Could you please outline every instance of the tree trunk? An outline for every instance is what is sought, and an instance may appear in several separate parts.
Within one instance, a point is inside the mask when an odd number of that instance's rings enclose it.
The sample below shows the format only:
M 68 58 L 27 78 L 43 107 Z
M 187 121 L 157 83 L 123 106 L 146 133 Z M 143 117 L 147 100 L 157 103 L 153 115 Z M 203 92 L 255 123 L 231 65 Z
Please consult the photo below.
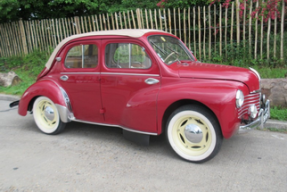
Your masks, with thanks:
M 12 71 L 11 71 L 7 73 L 0 73 L 0 86 L 8 87 L 9 86 L 13 86 L 19 84 L 22 80 L 18 77 L 16 73 Z

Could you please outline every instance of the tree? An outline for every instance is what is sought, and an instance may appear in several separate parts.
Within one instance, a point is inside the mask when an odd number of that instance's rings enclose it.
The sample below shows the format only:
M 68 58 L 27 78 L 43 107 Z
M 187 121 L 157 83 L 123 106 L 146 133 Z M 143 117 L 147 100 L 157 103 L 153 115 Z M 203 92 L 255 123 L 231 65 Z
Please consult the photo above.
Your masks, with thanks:
M 147 1 L 143 0 L 0 0 L 0 23 L 3 23 L 11 21 L 17 21 L 20 17 L 24 20 L 38 19 L 57 18 L 70 17 L 77 16 L 81 16 L 104 13 L 111 13 L 120 11 L 131 10 L 135 10 L 136 8 L 149 9 L 154 9 L 158 8 L 157 4 L 162 1 L 163 1 L 163 7 L 168 8 L 182 8 L 196 5 L 201 6 L 206 5 L 208 1 L 204 0 L 152 0 Z
M 19 20 L 19 18 L 23 18 L 25 20 L 38 19 L 57 18 L 88 15 L 107 12 L 110 7 L 115 4 L 117 4 L 122 0 L 40 0 L 42 1 L 36 0 L 0 0 L 0 23 L 11 21 Z

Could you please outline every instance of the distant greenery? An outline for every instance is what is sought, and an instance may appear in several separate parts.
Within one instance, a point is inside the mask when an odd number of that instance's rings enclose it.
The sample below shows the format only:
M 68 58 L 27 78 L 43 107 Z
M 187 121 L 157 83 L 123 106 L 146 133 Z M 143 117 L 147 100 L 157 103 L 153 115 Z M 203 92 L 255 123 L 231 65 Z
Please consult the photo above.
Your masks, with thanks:
M 198 43 L 195 45 L 192 43 L 190 44 L 191 50 L 195 52 L 198 59 L 203 62 L 207 62 L 214 63 L 244 67 L 251 67 L 259 71 L 263 78 L 271 78 L 278 75 L 283 78 L 287 71 L 287 56 L 286 52 L 287 48 L 287 38 L 284 38 L 283 49 L 283 60 L 280 59 L 281 55 L 280 49 L 280 44 L 281 40 L 279 35 L 275 36 L 272 34 L 270 35 L 269 50 L 269 60 L 267 57 L 267 41 L 265 37 L 262 43 L 262 59 L 261 56 L 260 51 L 261 42 L 259 41 L 257 42 L 256 59 L 255 58 L 254 49 L 254 45 L 249 46 L 248 40 L 244 43 L 243 39 L 238 45 L 235 41 L 234 43 L 228 42 L 226 46 L 224 42 L 222 44 L 222 52 L 220 56 L 220 43 L 218 42 L 212 44 L 211 49 L 211 57 L 209 60 L 209 50 L 208 52 L 209 43 L 206 43 L 205 46 L 206 57 L 204 59 L 203 50 L 201 50 L 201 57 L 200 59 L 198 47 L 200 47 Z M 274 48 L 274 40 L 276 40 L 276 51 Z M 287 31 L 285 31 L 283 36 L 287 36 Z M 195 46 L 197 50 L 193 50 Z

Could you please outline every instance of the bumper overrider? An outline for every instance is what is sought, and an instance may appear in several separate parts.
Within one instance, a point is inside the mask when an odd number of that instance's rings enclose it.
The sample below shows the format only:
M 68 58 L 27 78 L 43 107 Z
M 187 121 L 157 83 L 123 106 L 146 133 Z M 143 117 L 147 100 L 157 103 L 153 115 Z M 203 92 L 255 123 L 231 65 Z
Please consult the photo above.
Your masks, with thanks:
M 239 126 L 238 133 L 244 133 L 257 127 L 264 128 L 264 125 L 268 118 L 269 120 L 270 116 L 270 101 L 268 100 L 266 100 L 265 104 L 261 105 L 261 107 L 258 114 L 257 118 L 252 121 L 251 123 L 244 125 Z

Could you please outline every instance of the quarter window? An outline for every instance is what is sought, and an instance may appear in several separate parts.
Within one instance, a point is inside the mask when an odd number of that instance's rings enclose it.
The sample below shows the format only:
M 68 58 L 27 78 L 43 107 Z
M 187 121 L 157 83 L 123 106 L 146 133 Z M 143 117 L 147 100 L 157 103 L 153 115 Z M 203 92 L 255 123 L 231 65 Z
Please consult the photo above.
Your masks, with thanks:
M 65 60 L 65 67 L 68 68 L 95 68 L 98 64 L 98 48 L 96 45 L 92 44 L 87 44 L 89 45 L 81 45 L 75 46 L 69 50 Z
M 146 69 L 151 67 L 151 61 L 149 57 L 145 51 L 145 48 L 140 46 L 136 44 L 128 43 L 113 43 L 107 45 L 105 51 L 105 63 L 108 68 L 131 68 Z

